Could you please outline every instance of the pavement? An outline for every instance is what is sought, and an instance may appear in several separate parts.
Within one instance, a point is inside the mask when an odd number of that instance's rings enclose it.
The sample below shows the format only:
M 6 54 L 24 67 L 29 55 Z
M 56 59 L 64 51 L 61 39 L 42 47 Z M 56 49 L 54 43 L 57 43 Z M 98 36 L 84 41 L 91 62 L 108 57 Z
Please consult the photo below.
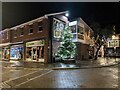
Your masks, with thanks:
M 12 62 L 14 61 L 9 62 L 5 61 L 2 61 L 2 66 L 6 67 L 7 68 L 18 68 L 16 69 L 23 68 L 27 68 L 42 69 L 51 69 L 55 70 L 59 69 L 57 70 L 62 69 L 82 69 L 95 68 L 110 67 L 108 66 L 118 65 L 120 62 L 120 58 L 105 58 L 99 57 L 98 60 L 82 60 L 76 63 L 64 63 L 58 62 L 50 64 L 46 64 L 38 62 L 32 62 L 20 61 L 16 61 Z

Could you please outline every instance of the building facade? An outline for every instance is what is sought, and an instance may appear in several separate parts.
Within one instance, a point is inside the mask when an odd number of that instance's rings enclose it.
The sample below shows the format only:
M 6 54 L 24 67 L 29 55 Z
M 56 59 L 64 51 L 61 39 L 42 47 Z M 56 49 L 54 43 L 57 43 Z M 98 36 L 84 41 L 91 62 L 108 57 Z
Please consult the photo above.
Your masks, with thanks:
M 52 62 L 52 40 L 56 38 L 59 38 L 60 34 L 59 29 L 58 31 L 57 29 L 55 33 L 55 26 L 56 24 L 56 28 L 59 28 L 59 23 L 61 26 L 60 22 L 62 22 L 67 23 L 68 19 L 64 15 L 60 14 L 61 15 L 54 15 L 48 16 L 46 15 L 42 17 L 36 19 L 22 24 L 11 28 L 6 29 L 0 32 L 2 37 L 2 39 L 1 37 L 2 43 L 0 45 L 0 58 L 3 60 L 19 60 L 32 61 L 36 61 L 45 63 L 49 63 Z M 65 27 L 61 28 L 64 29 L 64 28 Z M 53 26 L 54 24 L 54 28 Z
M 93 57 L 94 53 L 94 41 L 93 34 L 94 34 L 92 29 L 81 19 L 83 18 L 79 18 L 74 21 L 69 23 L 70 28 L 73 35 L 73 42 L 77 43 L 76 44 L 76 48 L 77 46 L 76 51 L 76 55 L 77 53 L 76 58 L 78 61 L 79 63 L 79 60 L 87 60 Z
M 56 62 L 54 59 L 55 53 L 57 52 L 58 48 L 60 45 L 61 39 L 64 32 L 64 29 L 67 22 L 68 24 L 68 19 L 65 15 L 61 14 L 56 15 L 52 14 L 48 14 L 50 15 L 44 15 L 44 16 L 33 20 L 22 24 L 14 27 L 5 29 L 0 32 L 2 42 L 0 45 L 0 57 L 2 60 L 6 60 L 10 61 L 12 60 L 16 61 L 17 60 L 22 60 L 27 61 L 38 62 L 49 63 Z M 92 38 L 93 33 L 92 29 L 80 18 L 75 21 L 69 23 L 70 28 L 73 35 L 73 42 L 75 42 L 77 47 L 76 50 L 78 51 L 76 52 L 77 54 L 76 58 L 77 60 L 88 59 L 90 55 L 91 57 L 93 54 L 93 44 L 94 46 L 93 40 L 93 36 Z
M 120 57 L 120 34 L 115 34 L 117 35 L 113 35 L 111 39 L 108 41 L 106 49 L 106 54 L 105 52 L 106 56 L 115 56 Z

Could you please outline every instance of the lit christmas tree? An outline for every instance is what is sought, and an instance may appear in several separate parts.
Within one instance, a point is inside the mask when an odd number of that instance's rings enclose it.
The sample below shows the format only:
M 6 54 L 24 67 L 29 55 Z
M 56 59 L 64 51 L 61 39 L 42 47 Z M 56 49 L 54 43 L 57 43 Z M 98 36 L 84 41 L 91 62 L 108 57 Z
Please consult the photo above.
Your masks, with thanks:
M 74 58 L 75 54 L 75 50 L 76 46 L 74 42 L 72 41 L 73 35 L 71 32 L 71 31 L 68 24 L 66 24 L 64 32 L 62 37 L 62 41 L 60 47 L 58 49 L 57 55 L 61 57 L 63 59 L 61 60 L 67 59 Z

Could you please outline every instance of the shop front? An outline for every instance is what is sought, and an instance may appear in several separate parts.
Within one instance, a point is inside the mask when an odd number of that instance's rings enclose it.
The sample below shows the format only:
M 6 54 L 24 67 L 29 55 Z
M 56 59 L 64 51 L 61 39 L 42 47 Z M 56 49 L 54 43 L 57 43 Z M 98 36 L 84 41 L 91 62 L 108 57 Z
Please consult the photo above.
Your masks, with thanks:
M 10 60 L 23 60 L 23 44 L 19 45 L 12 45 L 10 48 Z
M 9 46 L 5 46 L 1 48 L 0 52 L 0 56 L 2 60 L 9 60 L 10 58 L 10 51 Z
M 36 41 L 27 42 L 26 44 L 26 61 L 35 61 L 44 62 L 44 40 L 38 40 Z

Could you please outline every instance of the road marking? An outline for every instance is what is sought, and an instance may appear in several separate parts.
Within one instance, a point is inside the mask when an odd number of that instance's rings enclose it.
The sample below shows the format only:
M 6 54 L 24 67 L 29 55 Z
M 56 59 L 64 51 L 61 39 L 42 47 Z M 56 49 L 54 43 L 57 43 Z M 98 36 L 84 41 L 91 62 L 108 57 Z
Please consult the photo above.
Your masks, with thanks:
M 13 80 L 24 77 L 28 75 L 30 75 L 34 73 L 39 72 L 37 71 L 23 75 L 22 76 L 11 79 L 10 79 L 4 82 L 6 82 L 6 83 Z
M 14 86 L 17 87 L 26 83 L 35 79 L 43 76 L 47 74 L 52 72 L 54 70 L 51 70 L 38 76 L 30 79 L 29 80 L 24 82 L 17 85 Z

